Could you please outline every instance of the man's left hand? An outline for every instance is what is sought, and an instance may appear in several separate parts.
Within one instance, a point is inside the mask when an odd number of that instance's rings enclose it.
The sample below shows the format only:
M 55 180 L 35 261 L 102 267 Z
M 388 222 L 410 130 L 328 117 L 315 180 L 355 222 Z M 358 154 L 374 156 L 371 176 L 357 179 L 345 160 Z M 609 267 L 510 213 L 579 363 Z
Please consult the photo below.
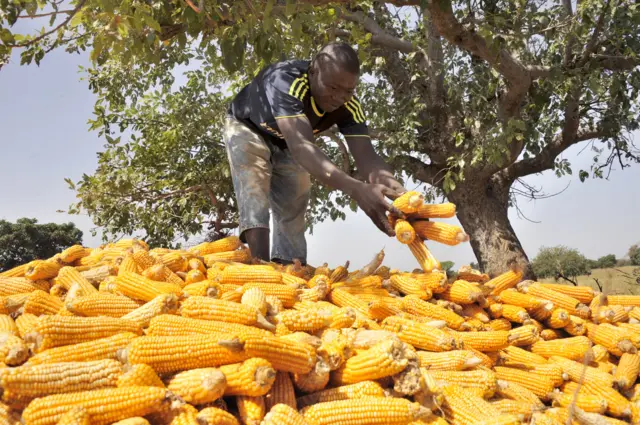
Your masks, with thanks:
M 389 188 L 400 195 L 408 191 L 400 182 L 395 179 L 392 173 L 387 170 L 381 169 L 373 170 L 369 173 L 370 183 L 375 184 L 380 184 L 385 186 Z

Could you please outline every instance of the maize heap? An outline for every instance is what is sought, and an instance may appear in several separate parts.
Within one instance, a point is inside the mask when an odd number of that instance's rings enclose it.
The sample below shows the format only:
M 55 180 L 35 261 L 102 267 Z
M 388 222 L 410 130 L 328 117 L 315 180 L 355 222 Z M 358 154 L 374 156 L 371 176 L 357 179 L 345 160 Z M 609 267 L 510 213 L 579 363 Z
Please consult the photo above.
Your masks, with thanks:
M 0 423 L 34 425 L 78 424 L 267 425 L 372 425 L 609 424 L 640 423 L 640 384 L 636 384 L 640 368 L 640 296 L 600 294 L 586 287 L 524 281 L 517 269 L 492 278 L 468 267 L 461 268 L 455 278 L 448 279 L 424 244 L 425 240 L 454 245 L 467 239 L 461 228 L 428 220 L 454 216 L 454 204 L 424 204 L 421 195 L 411 192 L 394 202 L 406 216 L 391 219 L 399 241 L 407 245 L 422 268 L 406 273 L 383 266 L 383 252 L 362 269 L 350 271 L 348 263 L 334 268 L 257 262 L 236 236 L 182 250 L 150 248 L 142 241 L 128 238 L 93 249 L 75 245 L 49 259 L 38 260 L 0 273 Z

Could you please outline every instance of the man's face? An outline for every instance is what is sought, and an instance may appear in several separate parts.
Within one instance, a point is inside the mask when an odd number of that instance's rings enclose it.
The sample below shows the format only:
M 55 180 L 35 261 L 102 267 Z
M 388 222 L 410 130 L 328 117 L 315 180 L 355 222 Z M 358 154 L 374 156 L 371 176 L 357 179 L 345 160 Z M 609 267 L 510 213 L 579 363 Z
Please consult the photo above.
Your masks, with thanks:
M 316 71 L 311 73 L 310 78 L 311 91 L 317 105 L 325 112 L 332 112 L 336 110 L 353 97 L 360 76 L 347 72 L 336 64 L 325 60 L 323 63 L 316 67 Z

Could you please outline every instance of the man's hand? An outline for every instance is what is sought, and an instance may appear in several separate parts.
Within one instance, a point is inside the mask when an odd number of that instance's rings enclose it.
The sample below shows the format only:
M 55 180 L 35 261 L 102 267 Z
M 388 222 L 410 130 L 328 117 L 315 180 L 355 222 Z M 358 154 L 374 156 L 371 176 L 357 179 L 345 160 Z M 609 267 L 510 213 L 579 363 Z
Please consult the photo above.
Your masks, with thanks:
M 362 183 L 353 192 L 352 196 L 358 205 L 369 217 L 380 230 L 391 237 L 395 237 L 395 231 L 389 222 L 386 213 L 389 212 L 397 216 L 402 217 L 405 216 L 384 197 L 395 199 L 401 194 L 384 185 L 380 184 L 370 184 Z
M 394 178 L 393 174 L 389 170 L 385 168 L 375 169 L 371 170 L 369 174 L 369 178 L 371 183 L 384 185 L 396 193 L 401 194 L 407 192 L 407 189 L 399 182 Z

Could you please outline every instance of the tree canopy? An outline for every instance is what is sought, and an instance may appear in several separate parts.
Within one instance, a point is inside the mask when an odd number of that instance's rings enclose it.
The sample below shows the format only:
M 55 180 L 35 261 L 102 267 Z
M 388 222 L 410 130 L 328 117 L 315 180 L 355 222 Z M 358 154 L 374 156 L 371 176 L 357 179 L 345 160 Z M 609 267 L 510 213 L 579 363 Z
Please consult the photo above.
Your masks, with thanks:
M 14 223 L 4 220 L 0 220 L 0 272 L 31 261 L 35 259 L 48 259 L 68 247 L 77 244 L 81 244 L 83 233 L 72 223 L 58 224 L 54 223 L 38 224 L 37 220 L 32 218 L 20 218 Z
M 96 172 L 74 183 L 80 199 L 70 211 L 86 210 L 107 235 L 142 230 L 152 241 L 163 242 L 200 233 L 204 224 L 218 231 L 234 226 L 236 213 L 229 171 L 219 132 L 229 98 L 262 67 L 276 60 L 311 57 L 325 42 L 338 39 L 356 45 L 365 75 L 358 89 L 378 151 L 404 176 L 428 184 L 431 195 L 445 195 L 458 206 L 458 217 L 471 237 L 471 245 L 482 269 L 494 275 L 515 261 L 528 268 L 528 259 L 506 215 L 518 195 L 536 197 L 539 191 L 526 183 L 526 176 L 551 170 L 559 176 L 577 174 L 580 180 L 606 177 L 613 167 L 623 168 L 639 159 L 629 133 L 638 129 L 640 74 L 640 6 L 623 0 L 593 0 L 552 3 L 541 0 L 418 0 L 368 1 L 282 0 L 221 2 L 209 0 L 73 0 L 68 10 L 57 10 L 57 1 L 23 2 L 0 1 L 0 65 L 13 49 L 22 49 L 22 63 L 39 62 L 47 52 L 60 46 L 72 52 L 88 50 L 94 65 L 85 71 L 90 88 L 98 95 L 91 126 L 107 140 Z M 355 206 L 341 194 L 315 184 L 309 223 L 344 217 L 344 208 Z M 321 140 L 333 160 L 357 176 L 340 136 L 329 134 Z M 594 155 L 592 168 L 574 170 L 562 152 L 581 142 Z M 11 31 L 18 19 L 50 20 L 50 29 L 37 34 L 16 34 Z
M 539 278 L 563 278 L 575 282 L 575 278 L 580 275 L 584 275 L 590 273 L 589 260 L 577 250 L 563 246 L 557 246 L 555 247 L 542 247 L 537 255 L 532 262 L 534 271 Z

